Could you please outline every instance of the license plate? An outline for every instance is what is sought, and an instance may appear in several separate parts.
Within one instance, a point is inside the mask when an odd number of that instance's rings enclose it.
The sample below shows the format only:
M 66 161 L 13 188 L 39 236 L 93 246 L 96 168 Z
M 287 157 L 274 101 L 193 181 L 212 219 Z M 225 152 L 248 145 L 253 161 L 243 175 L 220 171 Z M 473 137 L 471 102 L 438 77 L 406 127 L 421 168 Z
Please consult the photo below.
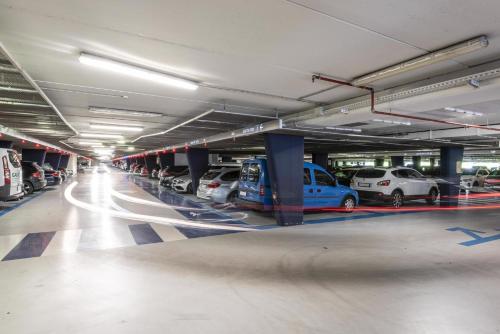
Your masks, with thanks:
M 240 191 L 239 194 L 241 196 L 246 196 L 247 194 L 248 193 L 244 191 Z
M 369 183 L 358 183 L 358 186 L 361 187 L 371 187 L 371 184 Z

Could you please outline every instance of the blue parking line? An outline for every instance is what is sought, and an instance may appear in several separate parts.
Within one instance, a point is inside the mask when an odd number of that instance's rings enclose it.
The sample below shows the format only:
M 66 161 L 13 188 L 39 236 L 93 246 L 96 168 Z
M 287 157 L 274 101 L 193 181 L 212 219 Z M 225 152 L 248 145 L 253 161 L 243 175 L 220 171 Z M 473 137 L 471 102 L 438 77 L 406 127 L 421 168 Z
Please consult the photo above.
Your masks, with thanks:
M 43 189 L 42 191 L 39 192 L 31 195 L 27 198 L 23 200 L 22 200 L 10 207 L 5 208 L 0 211 L 0 217 L 1 217 L 8 213 L 30 201 L 44 193 Z
M 375 218 L 395 215 L 399 215 L 416 213 L 419 211 L 405 211 L 403 212 L 397 212 L 377 213 L 377 212 L 360 215 L 347 216 L 343 217 L 323 218 L 321 219 L 304 221 L 304 225 L 315 224 L 327 223 L 336 222 L 342 222 L 346 221 L 364 219 L 371 218 Z

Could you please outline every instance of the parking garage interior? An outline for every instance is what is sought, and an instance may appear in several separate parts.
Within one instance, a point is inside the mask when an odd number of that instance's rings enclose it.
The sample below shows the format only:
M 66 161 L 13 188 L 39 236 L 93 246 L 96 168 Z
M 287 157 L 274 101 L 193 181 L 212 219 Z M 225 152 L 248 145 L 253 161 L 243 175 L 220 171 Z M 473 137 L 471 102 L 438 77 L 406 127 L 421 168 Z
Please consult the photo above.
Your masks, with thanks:
M 500 333 L 500 220 L 500 4 L 496 1 L 331 1 L 309 0 L 255 1 L 64 1 L 0 0 L 0 333 Z

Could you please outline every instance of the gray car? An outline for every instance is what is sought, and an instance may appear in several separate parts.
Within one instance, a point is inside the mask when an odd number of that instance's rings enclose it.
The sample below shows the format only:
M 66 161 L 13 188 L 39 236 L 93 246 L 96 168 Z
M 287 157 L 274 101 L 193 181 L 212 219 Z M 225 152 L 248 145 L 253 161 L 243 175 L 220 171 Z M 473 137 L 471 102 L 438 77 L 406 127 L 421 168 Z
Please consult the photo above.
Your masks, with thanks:
M 198 189 L 197 190 L 197 197 L 210 200 L 216 203 L 234 202 L 238 195 L 238 187 L 240 172 L 240 168 L 225 168 L 214 170 L 210 170 L 201 177 Z

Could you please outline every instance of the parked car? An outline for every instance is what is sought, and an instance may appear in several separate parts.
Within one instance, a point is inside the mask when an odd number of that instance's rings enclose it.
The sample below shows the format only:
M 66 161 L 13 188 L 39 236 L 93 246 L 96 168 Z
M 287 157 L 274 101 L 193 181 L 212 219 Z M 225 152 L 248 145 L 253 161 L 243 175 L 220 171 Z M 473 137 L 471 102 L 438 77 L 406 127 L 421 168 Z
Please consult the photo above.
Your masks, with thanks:
M 189 173 L 189 170 L 187 166 L 170 166 L 161 170 L 160 175 L 159 184 L 162 186 L 169 188 L 172 186 L 172 181 L 175 177 L 185 175 Z
M 141 169 L 142 171 L 143 166 L 139 164 L 136 164 L 134 168 L 132 173 L 136 175 L 140 175 L 141 173 Z
M 365 167 L 346 167 L 348 168 L 344 168 L 337 170 L 334 174 L 336 179 L 339 184 L 349 187 L 351 182 L 351 180 L 358 170 Z
M 241 168 L 228 168 L 224 167 L 220 169 L 212 169 L 205 173 L 200 179 L 197 191 L 197 197 L 210 200 L 216 203 L 225 203 L 227 202 L 234 203 L 238 196 L 238 190 Z
M 147 167 L 145 166 L 143 166 L 140 170 L 139 175 L 144 177 L 148 177 L 149 175 L 149 171 Z
M 187 193 L 192 194 L 193 192 L 192 182 L 191 175 L 189 173 L 173 178 L 172 183 L 172 189 L 180 193 Z
M 24 192 L 22 172 L 22 166 L 16 151 L 10 149 L 0 148 L 1 169 L 4 173 L 0 173 L 0 200 L 5 201 L 19 199 L 24 196 Z
M 485 180 L 489 174 L 489 170 L 484 167 L 475 167 L 471 168 L 463 169 L 460 178 L 460 186 L 461 190 L 468 190 L 473 187 L 483 187 Z
M 494 190 L 500 190 L 500 169 L 496 169 L 492 171 L 491 171 L 489 175 L 485 178 L 484 183 L 484 187 L 487 188 Z
M 68 176 L 65 169 L 63 168 L 59 168 L 58 171 L 59 171 L 62 182 L 66 181 L 68 177 Z
M 51 165 L 47 163 L 43 164 L 42 169 L 44 170 L 45 178 L 47 181 L 47 185 L 50 186 L 54 185 L 58 185 L 62 183 L 62 179 L 59 171 L 55 171 Z
M 368 168 L 359 170 L 353 178 L 351 183 L 351 187 L 357 190 L 361 199 L 378 201 L 391 202 L 392 206 L 396 208 L 403 206 L 405 200 L 420 199 L 424 199 L 430 204 L 434 204 L 439 196 L 439 189 L 435 180 L 425 177 L 420 173 L 414 169 L 403 167 L 394 167 L 392 168 Z
M 43 170 L 36 162 L 28 161 L 21 161 L 22 166 L 23 182 L 24 192 L 27 194 L 31 194 L 36 191 L 43 189 L 47 185 L 47 181 L 45 178 L 45 174 Z
M 151 177 L 153 179 L 159 179 L 159 175 L 161 167 L 157 166 L 152 170 Z
M 335 207 L 342 208 L 347 212 L 351 212 L 358 204 L 359 200 L 357 192 L 345 186 L 338 184 L 333 176 L 320 166 L 312 163 L 304 162 L 304 210 L 312 210 Z M 239 188 L 237 203 L 243 206 L 265 211 L 272 210 L 273 206 L 272 193 L 266 159 L 253 159 L 244 161 L 242 165 L 238 190 Z

